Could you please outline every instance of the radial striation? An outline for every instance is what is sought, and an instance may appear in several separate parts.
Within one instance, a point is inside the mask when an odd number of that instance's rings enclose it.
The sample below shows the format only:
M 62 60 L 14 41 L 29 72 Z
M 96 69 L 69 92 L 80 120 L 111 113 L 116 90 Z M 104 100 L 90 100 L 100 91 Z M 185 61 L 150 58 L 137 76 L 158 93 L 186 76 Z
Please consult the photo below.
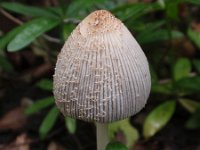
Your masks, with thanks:
M 150 90 L 151 85 L 149 69 L 147 60 L 141 48 L 134 38 L 122 22 L 107 11 L 103 10 L 99 10 L 92 13 L 83 20 L 75 29 L 67 40 L 58 57 L 55 70 L 54 81 L 54 95 L 56 100 L 56 104 L 64 115 L 87 121 L 94 121 L 102 123 L 110 122 L 123 119 L 135 114 L 141 110 L 145 106 Z

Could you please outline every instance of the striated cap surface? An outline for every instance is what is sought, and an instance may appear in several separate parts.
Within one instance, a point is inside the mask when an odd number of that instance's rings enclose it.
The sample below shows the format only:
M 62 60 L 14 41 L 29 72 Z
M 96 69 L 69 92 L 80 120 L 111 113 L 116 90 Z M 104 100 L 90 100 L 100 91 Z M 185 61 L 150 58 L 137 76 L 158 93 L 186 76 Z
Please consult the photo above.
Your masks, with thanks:
M 110 122 L 126 118 L 139 112 L 145 105 L 150 92 L 151 83 L 149 69 L 147 60 L 142 50 L 139 45 L 131 34 L 121 21 L 116 18 L 109 12 L 105 10 L 99 10 L 92 13 L 83 20 L 75 29 L 65 43 L 58 57 L 55 70 L 54 79 L 54 94 L 57 106 L 64 115 L 67 116 L 87 121 L 94 121 L 102 123 Z

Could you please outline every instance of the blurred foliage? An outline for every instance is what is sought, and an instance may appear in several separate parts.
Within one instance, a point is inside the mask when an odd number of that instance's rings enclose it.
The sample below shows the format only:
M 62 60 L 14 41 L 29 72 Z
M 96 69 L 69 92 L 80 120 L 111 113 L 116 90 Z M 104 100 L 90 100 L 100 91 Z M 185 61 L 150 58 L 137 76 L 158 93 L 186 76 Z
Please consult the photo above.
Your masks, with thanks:
M 114 140 L 115 138 L 115 133 L 117 133 L 117 131 L 120 131 L 118 130 L 122 131 L 126 139 L 126 143 L 127 147 L 131 148 L 136 140 L 138 139 L 138 133 L 136 129 L 130 124 L 129 119 L 124 119 L 126 120 L 123 120 L 112 123 L 109 124 L 109 136 L 111 140 Z
M 173 114 L 175 110 L 175 101 L 168 101 L 164 103 L 157 107 L 149 114 L 148 115 L 144 123 L 143 128 L 143 134 L 145 138 L 147 138 L 151 137 L 157 132 L 165 126 L 165 124 L 169 121 Z
M 76 130 L 76 119 L 70 118 L 71 117 L 66 117 L 65 119 L 65 123 L 66 127 L 68 130 L 70 134 L 75 134 Z
M 190 119 L 186 122 L 186 127 L 190 129 L 195 129 L 200 128 L 200 107 L 198 107 L 198 110 L 197 108 L 195 112 Z
M 128 150 L 128 148 L 122 144 L 118 142 L 111 142 L 113 143 L 109 143 L 106 148 L 106 150 Z
M 93 10 L 100 9 L 106 9 L 110 11 L 117 17 L 123 21 L 143 48 L 149 60 L 152 80 L 152 87 L 150 100 L 157 102 L 146 114 L 143 123 L 143 135 L 139 135 L 135 128 L 126 120 L 114 123 L 110 125 L 110 136 L 112 140 L 116 132 L 121 129 L 127 140 L 127 147 L 131 147 L 135 140 L 142 136 L 149 139 L 166 126 L 176 112 L 176 106 L 180 106 L 190 113 L 191 117 L 185 122 L 185 128 L 192 129 L 196 129 L 200 127 L 200 99 L 199 101 L 200 83 L 200 25 L 197 10 L 200 10 L 200 0 L 156 0 L 152 2 L 130 2 L 123 0 L 115 0 L 111 1 L 101 0 L 76 0 L 66 3 L 61 0 L 57 6 L 49 7 L 44 7 L 30 6 L 26 4 L 13 2 L 0 1 L 0 9 L 17 18 L 13 21 L 19 25 L 6 33 L 1 30 L 0 39 L 0 73 L 12 74 L 17 72 L 15 64 L 9 58 L 8 53 L 20 53 L 20 51 L 28 50 L 32 51 L 37 56 L 42 57 L 44 61 L 55 65 L 55 63 L 58 52 L 56 50 L 61 48 L 64 42 L 78 23 Z M 25 110 L 26 115 L 32 115 L 48 107 L 49 111 L 40 126 L 39 131 L 41 138 L 44 138 L 52 128 L 58 117 L 58 111 L 55 106 L 53 96 L 39 99 Z M 51 92 L 53 87 L 52 79 L 41 78 L 35 85 L 35 87 Z M 71 135 L 76 133 L 76 120 L 69 118 L 65 118 L 65 125 Z M 120 150 L 127 149 L 118 143 L 112 143 L 107 146 L 108 150 L 118 147 Z
M 47 133 L 51 130 L 58 116 L 59 112 L 58 108 L 55 106 L 51 108 L 51 109 L 46 116 L 43 121 L 39 129 L 40 137 L 42 138 L 46 137 Z

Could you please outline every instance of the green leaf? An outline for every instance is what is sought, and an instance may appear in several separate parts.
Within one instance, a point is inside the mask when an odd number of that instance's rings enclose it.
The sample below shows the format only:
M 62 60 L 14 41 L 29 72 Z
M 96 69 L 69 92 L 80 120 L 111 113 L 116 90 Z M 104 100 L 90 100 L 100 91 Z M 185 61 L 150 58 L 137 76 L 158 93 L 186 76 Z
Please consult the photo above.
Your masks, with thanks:
M 39 111 L 42 109 L 43 109 L 53 104 L 54 104 L 54 98 L 52 97 L 46 97 L 48 98 L 41 99 L 37 101 L 33 104 L 27 108 L 26 107 L 25 114 L 30 115 Z
M 12 52 L 17 51 L 27 46 L 28 45 L 38 37 L 45 32 L 53 28 L 59 24 L 60 22 L 60 20 L 51 19 L 47 18 L 39 18 L 34 20 L 33 20 L 23 25 L 22 24 L 23 28 L 20 33 L 17 34 L 14 38 L 8 45 L 8 51 Z
M 152 65 L 148 66 L 150 67 L 150 71 L 151 77 L 152 86 L 157 84 L 158 82 L 158 80 L 156 72 Z
M 41 126 L 40 124 L 39 133 L 41 138 L 45 138 L 48 133 L 53 127 L 53 125 L 54 125 L 59 114 L 59 111 L 56 106 L 52 108 L 48 113 L 42 122 Z
M 200 5 L 200 0 L 185 0 L 185 2 L 192 3 L 190 4 Z
M 142 3 L 135 3 L 133 4 L 127 4 L 114 8 L 116 9 L 111 10 L 112 14 L 113 13 L 120 18 L 120 20 L 124 21 L 130 18 L 135 19 L 145 14 L 146 13 L 145 9 L 146 11 L 149 7 L 149 5 Z
M 130 124 L 129 119 L 124 119 L 126 120 L 119 121 L 112 123 L 109 124 L 109 135 L 110 139 L 114 139 L 115 135 L 115 132 L 116 134 L 119 130 L 123 132 L 125 136 L 127 142 L 126 146 L 130 148 L 138 138 L 138 133 L 136 129 Z
M 76 131 L 76 119 L 70 118 L 71 117 L 66 117 L 65 120 L 65 125 L 68 130 L 68 131 L 70 134 L 74 134 Z
M 57 7 L 50 7 L 46 8 L 47 10 L 51 12 L 57 16 L 62 17 L 64 15 L 60 6 L 55 6 Z M 66 4 L 65 3 L 65 5 L 66 5 Z
M 186 58 L 179 58 L 175 64 L 173 70 L 173 77 L 175 81 L 177 81 L 185 77 L 188 77 L 190 72 L 191 72 L 191 65 L 190 61 Z
M 195 129 L 200 128 L 200 107 L 198 107 L 194 114 L 192 116 L 186 123 L 186 127 L 189 129 Z
M 166 4 L 166 14 L 168 18 L 169 16 L 169 18 L 174 20 L 178 20 L 179 7 L 177 6 L 179 5 L 181 1 L 179 0 L 175 0 L 171 1 L 167 1 Z
M 200 91 L 200 85 L 199 87 L 200 83 L 200 77 L 198 76 L 194 77 L 187 77 L 180 80 L 175 83 L 176 88 L 180 90 L 182 90 L 186 92 L 196 92 Z
M 7 60 L 9 59 L 4 58 L 6 57 L 0 56 L 0 68 L 6 71 L 10 71 L 8 72 L 13 71 L 13 67 L 12 64 Z
M 158 10 L 162 9 L 161 8 L 161 6 L 157 3 L 145 4 L 147 3 L 134 3 L 132 4 L 129 3 L 122 5 L 115 8 L 110 11 L 115 14 L 119 19 L 126 23 L 126 25 L 131 25 L 131 26 L 136 23 L 135 22 L 136 20 L 141 18 L 145 15 L 150 13 L 151 12 Z
M 200 107 L 200 103 L 189 99 L 180 99 L 179 101 L 182 106 L 191 113 L 193 113 L 198 109 L 196 108 Z
M 145 138 L 149 138 L 153 136 L 154 135 L 166 125 L 169 121 L 174 113 L 176 104 L 175 101 L 168 101 L 164 103 L 163 103 L 157 107 L 152 111 L 150 113 L 145 120 L 143 127 L 143 134 Z
M 194 62 L 193 63 L 195 68 L 200 75 L 200 60 L 196 59 L 192 61 Z
M 74 0 L 69 6 L 67 10 L 66 15 L 68 17 L 76 17 L 77 19 L 77 16 L 84 17 L 82 16 L 86 16 L 89 11 L 95 10 L 95 6 L 96 6 L 100 3 L 102 4 L 106 2 L 106 0 L 87 0 L 87 2 L 86 2 L 82 0 Z
M 152 85 L 152 87 L 151 91 L 154 93 L 162 94 L 167 95 L 171 95 L 173 92 L 172 88 L 172 84 L 170 81 L 169 83 L 161 84 L 156 84 Z
M 136 31 L 140 33 L 140 34 L 144 34 L 147 35 L 152 33 L 153 32 L 154 32 L 160 28 L 165 24 L 166 24 L 166 21 L 164 20 L 158 20 L 160 21 L 148 22 L 139 22 L 140 24 L 133 27 L 134 31 Z M 149 28 L 148 29 L 148 30 L 145 29 Z
M 193 40 L 194 44 L 196 44 L 197 47 L 200 48 L 200 32 L 196 31 L 195 31 L 190 27 L 187 32 L 188 36 L 191 40 L 192 42 Z
M 36 86 L 44 90 L 52 91 L 53 87 L 53 83 L 52 80 L 47 79 L 44 79 L 40 80 L 40 81 L 36 83 Z
M 109 143 L 106 147 L 106 150 L 128 150 L 128 148 L 123 144 L 119 142 L 113 142 Z
M 71 33 L 76 26 L 73 24 L 64 24 L 62 30 L 63 28 L 62 33 L 63 36 L 62 36 L 64 40 L 64 41 L 68 38 Z
M 22 4 L 14 2 L 2 2 L 4 3 L 0 3 L 0 6 L 10 11 L 24 15 L 35 17 L 49 17 L 54 18 L 59 17 L 56 14 L 46 8 L 41 8 L 37 7 L 29 6 Z
M 19 33 L 20 33 L 23 28 L 23 26 L 19 26 L 13 29 L 9 32 L 6 34 L 1 38 L 0 39 L 1 43 L 0 41 L 0 51 L 4 49 L 9 42 Z
M 150 32 L 143 32 L 139 34 L 136 38 L 139 43 L 144 44 L 153 43 L 151 42 L 166 41 L 172 39 L 182 38 L 183 36 L 183 34 L 181 32 L 177 31 L 171 31 L 171 37 L 167 29 L 161 29 L 159 30 L 154 31 L 156 30 L 154 30 Z
M 130 19 L 132 20 L 130 21 L 135 20 L 140 17 L 153 11 L 160 10 L 162 9 L 161 5 L 158 3 L 144 4 L 146 3 L 135 3 L 131 4 L 127 3 L 128 4 L 124 4 L 120 6 L 113 8 L 115 9 L 109 10 L 113 13 L 119 18 L 121 19 L 119 20 L 125 21 Z

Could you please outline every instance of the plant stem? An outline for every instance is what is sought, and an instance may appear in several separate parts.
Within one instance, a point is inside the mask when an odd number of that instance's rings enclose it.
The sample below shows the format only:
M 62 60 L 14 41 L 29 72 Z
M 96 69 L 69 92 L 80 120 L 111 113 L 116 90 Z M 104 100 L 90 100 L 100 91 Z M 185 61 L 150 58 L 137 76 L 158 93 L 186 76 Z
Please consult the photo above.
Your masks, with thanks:
M 109 141 L 108 136 L 108 124 L 106 124 L 96 123 L 97 137 L 97 150 L 105 150 L 106 146 L 107 145 Z
M 0 9 L 0 12 L 9 19 L 17 24 L 21 25 L 24 23 L 22 21 L 13 16 L 9 13 L 3 9 Z

